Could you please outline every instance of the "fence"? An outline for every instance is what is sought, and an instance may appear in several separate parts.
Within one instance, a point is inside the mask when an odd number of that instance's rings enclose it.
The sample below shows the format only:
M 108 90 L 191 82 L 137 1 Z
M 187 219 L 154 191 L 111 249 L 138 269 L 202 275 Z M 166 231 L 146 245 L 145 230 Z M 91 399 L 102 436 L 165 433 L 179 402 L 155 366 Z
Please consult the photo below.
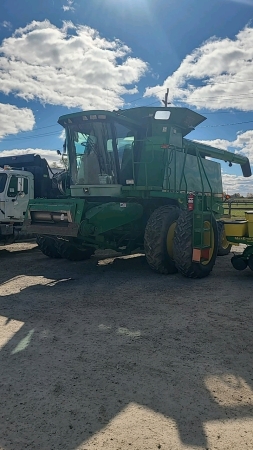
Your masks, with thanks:
M 243 198 L 244 199 L 231 199 L 223 203 L 224 213 L 225 216 L 230 217 L 240 217 L 245 218 L 245 211 L 253 210 L 253 198 L 251 199 L 252 198 L 247 199 Z

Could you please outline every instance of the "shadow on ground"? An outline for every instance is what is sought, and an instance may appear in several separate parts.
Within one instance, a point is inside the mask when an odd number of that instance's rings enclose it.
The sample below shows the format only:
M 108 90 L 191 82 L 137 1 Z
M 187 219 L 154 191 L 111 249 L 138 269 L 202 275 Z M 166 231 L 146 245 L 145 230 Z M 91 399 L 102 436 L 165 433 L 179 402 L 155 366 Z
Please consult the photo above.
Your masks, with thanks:
M 230 397 L 230 377 L 252 390 L 253 382 L 251 361 L 253 344 L 252 325 L 252 276 L 250 272 L 239 274 L 231 269 L 227 257 L 219 260 L 213 275 L 205 280 L 189 280 L 177 275 L 167 277 L 154 274 L 149 270 L 143 257 L 124 259 L 94 259 L 88 262 L 70 264 L 66 261 L 48 260 L 36 252 L 19 259 L 19 255 L 7 260 L 1 275 L 3 283 L 15 283 L 7 288 L 6 284 L 0 285 L 0 315 L 6 318 L 3 327 L 9 327 L 15 321 L 20 321 L 21 327 L 0 350 L 0 380 L 1 390 L 0 413 L 0 447 L 7 450 L 40 449 L 75 449 L 102 429 L 130 403 L 140 405 L 175 421 L 182 445 L 208 448 L 204 424 L 209 421 L 223 421 L 228 419 L 253 418 L 253 399 Z M 228 393 L 225 400 L 215 387 L 216 378 L 223 380 Z M 27 285 L 20 292 L 16 288 L 20 278 L 28 277 Z M 32 277 L 34 285 L 28 285 Z

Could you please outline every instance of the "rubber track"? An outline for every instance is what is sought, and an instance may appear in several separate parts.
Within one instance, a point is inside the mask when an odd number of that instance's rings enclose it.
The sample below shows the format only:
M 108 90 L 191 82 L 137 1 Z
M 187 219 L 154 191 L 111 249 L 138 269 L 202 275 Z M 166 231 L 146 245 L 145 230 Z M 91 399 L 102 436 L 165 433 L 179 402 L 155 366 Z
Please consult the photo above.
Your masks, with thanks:
M 61 257 L 56 247 L 56 241 L 52 238 L 48 236 L 43 236 L 39 235 L 36 239 L 37 244 L 41 252 L 46 256 L 51 258 L 60 259 Z
M 76 247 L 68 242 L 62 239 L 58 239 L 56 244 L 57 248 L 58 251 L 62 258 L 64 258 L 71 261 L 80 261 L 89 259 L 94 252 L 94 249 L 90 248 L 85 250 L 81 250 Z
M 174 254 L 175 264 L 179 272 L 185 276 L 189 278 L 203 278 L 209 275 L 213 268 L 217 255 L 218 237 L 217 228 L 214 234 L 216 239 L 216 249 L 214 250 L 214 254 L 211 260 L 208 265 L 204 266 L 200 264 L 192 262 L 192 228 L 193 214 L 188 211 L 182 211 L 178 220 L 175 232 L 174 239 Z
M 161 274 L 172 274 L 177 272 L 174 262 L 167 253 L 167 234 L 169 226 L 168 225 L 168 218 L 171 218 L 171 223 L 175 222 L 179 215 L 180 211 L 178 207 L 171 205 L 165 205 L 155 210 L 151 215 L 146 226 L 144 240 L 144 249 L 147 261 L 152 270 Z

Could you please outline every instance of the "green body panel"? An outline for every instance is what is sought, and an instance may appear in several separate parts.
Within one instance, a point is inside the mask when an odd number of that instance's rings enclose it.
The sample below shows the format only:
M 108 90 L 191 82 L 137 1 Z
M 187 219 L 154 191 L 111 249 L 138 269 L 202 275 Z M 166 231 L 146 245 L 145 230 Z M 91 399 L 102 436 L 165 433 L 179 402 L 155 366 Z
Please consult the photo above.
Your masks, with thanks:
M 193 247 L 202 249 L 210 247 L 210 242 L 207 246 L 205 237 L 208 232 L 205 222 L 211 222 L 212 214 L 218 219 L 223 215 L 222 197 L 223 193 L 220 164 L 205 158 L 209 157 L 241 165 L 245 176 L 251 175 L 248 158 L 229 152 L 185 139 L 186 135 L 206 119 L 201 115 L 187 108 L 167 107 L 142 107 L 110 112 L 102 110 L 78 112 L 60 117 L 58 121 L 66 130 L 66 147 L 68 152 L 69 172 L 72 181 L 69 198 L 60 200 L 39 199 L 30 201 L 24 223 L 24 228 L 31 233 L 61 236 L 73 241 L 78 241 L 78 245 L 119 249 L 123 247 L 130 251 L 142 246 L 145 227 L 150 214 L 158 207 L 167 204 L 173 204 L 187 209 L 188 195 L 192 192 L 194 196 L 193 229 Z M 88 175 L 94 168 L 96 182 L 91 183 Z
M 80 224 L 84 213 L 85 203 L 82 199 L 70 199 L 51 199 L 47 200 L 43 199 L 38 199 L 30 200 L 28 205 L 22 229 L 25 233 L 46 234 L 64 236 L 69 236 L 73 237 L 77 236 Z
M 164 143 L 164 139 L 160 136 L 153 138 L 149 139 L 143 142 L 143 146 L 146 151 L 142 151 L 140 161 L 134 163 L 135 183 L 138 186 L 150 186 L 155 187 L 161 190 L 167 156 L 167 150 L 162 149 L 161 147 Z
M 73 220 L 75 217 L 75 221 L 80 223 L 82 216 L 84 208 L 85 203 L 84 203 L 83 199 L 77 199 L 79 198 L 74 199 L 70 198 L 66 199 L 61 198 L 57 199 L 52 199 L 48 200 L 37 198 L 38 199 L 31 200 L 29 204 L 33 205 L 32 210 L 35 211 L 41 211 L 43 207 L 43 211 L 56 211 L 60 213 L 68 211 L 71 215 Z M 26 218 L 30 217 L 29 216 L 29 208 L 26 212 Z
M 202 159 L 203 168 L 199 163 L 199 159 L 195 156 L 185 154 L 171 150 L 169 150 L 168 161 L 168 167 L 165 173 L 165 177 L 163 185 L 163 189 L 167 189 L 170 191 L 200 192 L 218 194 L 222 195 L 223 191 L 222 185 L 222 181 L 220 164 L 210 160 Z M 182 178 L 182 168 L 184 165 L 184 173 Z
M 113 230 L 128 224 L 136 221 L 142 217 L 143 212 L 143 208 L 140 204 L 136 203 L 126 203 L 122 202 L 120 203 L 112 202 L 110 203 L 101 204 L 87 211 L 85 215 L 85 222 L 90 225 L 94 226 L 94 234 L 102 234 L 111 230 Z
M 30 200 L 24 222 L 23 230 L 30 233 L 43 234 L 48 234 L 56 236 L 63 236 L 69 239 L 77 239 L 81 241 L 84 246 L 93 244 L 94 247 L 98 247 L 106 248 L 105 244 L 109 243 L 112 248 L 117 249 L 121 240 L 122 234 L 131 233 L 131 239 L 133 240 L 141 234 L 142 230 L 143 208 L 141 204 L 133 202 L 116 202 L 102 203 L 88 202 L 82 199 L 56 200 L 48 200 L 45 209 L 44 206 L 45 199 Z M 61 221 L 44 223 L 40 218 L 45 218 L 45 213 L 49 213 L 49 217 L 54 217 L 58 214 L 65 214 L 68 218 L 68 222 L 62 223 Z M 107 234 L 106 240 L 101 239 L 102 234 Z M 115 232 L 118 237 L 115 242 Z

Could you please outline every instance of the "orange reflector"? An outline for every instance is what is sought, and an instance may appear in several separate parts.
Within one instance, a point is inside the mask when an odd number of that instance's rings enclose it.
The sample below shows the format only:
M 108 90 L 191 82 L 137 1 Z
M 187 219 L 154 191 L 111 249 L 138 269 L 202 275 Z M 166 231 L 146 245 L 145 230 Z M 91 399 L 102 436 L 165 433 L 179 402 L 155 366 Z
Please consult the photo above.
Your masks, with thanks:
M 195 249 L 194 247 L 192 257 L 192 261 L 196 262 L 200 262 L 201 258 L 201 250 L 199 249 Z
M 198 263 L 202 260 L 200 259 L 208 260 L 209 258 L 210 253 L 210 249 L 198 249 L 194 248 L 193 250 L 192 259 L 193 262 L 198 262 Z
M 207 260 L 209 259 L 210 249 L 202 249 L 201 253 L 201 257 L 206 260 Z

